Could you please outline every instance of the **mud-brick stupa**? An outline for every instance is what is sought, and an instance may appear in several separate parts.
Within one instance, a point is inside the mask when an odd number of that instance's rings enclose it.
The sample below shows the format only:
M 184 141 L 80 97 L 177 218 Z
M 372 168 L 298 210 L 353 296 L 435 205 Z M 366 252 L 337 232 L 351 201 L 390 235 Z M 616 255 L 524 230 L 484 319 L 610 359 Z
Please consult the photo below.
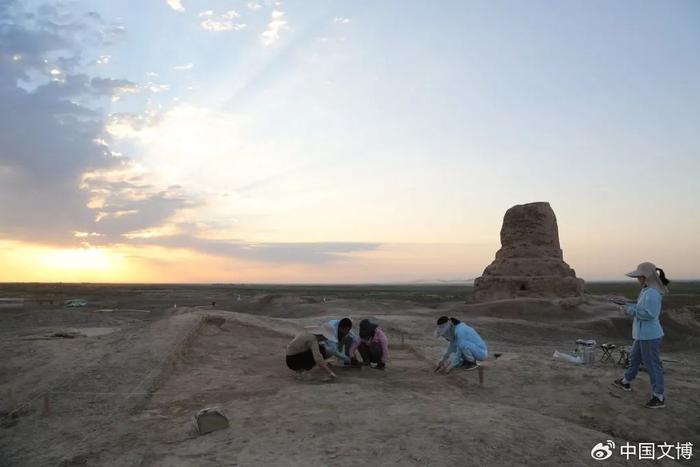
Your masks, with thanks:
M 514 206 L 506 211 L 500 235 L 501 247 L 492 263 L 484 270 L 483 275 L 475 280 L 475 300 L 484 301 L 523 297 L 564 297 L 579 296 L 583 294 L 584 286 L 583 280 L 576 277 L 575 272 L 564 260 L 560 246 L 556 216 L 548 202 L 537 202 L 527 204 Z

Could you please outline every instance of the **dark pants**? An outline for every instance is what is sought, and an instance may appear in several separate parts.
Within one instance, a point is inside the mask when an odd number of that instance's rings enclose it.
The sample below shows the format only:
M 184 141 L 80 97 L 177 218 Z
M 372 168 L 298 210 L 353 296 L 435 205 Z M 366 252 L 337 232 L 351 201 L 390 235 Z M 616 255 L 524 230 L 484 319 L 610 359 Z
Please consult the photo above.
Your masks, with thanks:
M 310 350 L 305 351 L 305 352 L 293 355 L 286 355 L 286 363 L 289 369 L 296 371 L 307 371 L 312 369 L 316 364 L 314 360 L 312 351 Z M 321 346 L 319 346 L 321 353 L 324 358 L 327 358 L 327 354 L 325 349 Z
M 381 363 L 383 355 L 382 349 L 380 344 L 375 342 L 368 344 L 362 341 L 359 345 L 358 350 L 361 356 L 364 363 Z

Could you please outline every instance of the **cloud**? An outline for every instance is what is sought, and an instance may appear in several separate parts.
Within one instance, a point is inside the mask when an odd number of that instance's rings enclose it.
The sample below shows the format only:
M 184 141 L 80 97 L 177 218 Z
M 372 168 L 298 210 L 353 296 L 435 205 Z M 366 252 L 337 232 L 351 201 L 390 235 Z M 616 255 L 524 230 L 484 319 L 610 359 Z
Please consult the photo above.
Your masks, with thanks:
M 128 80 L 120 79 L 102 78 L 96 77 L 91 80 L 90 84 L 92 88 L 96 93 L 104 95 L 111 95 L 113 99 L 122 95 L 139 93 L 141 89 L 139 85 Z
M 178 12 L 184 12 L 185 10 L 184 6 L 182 4 L 181 0 L 166 0 L 167 5 L 174 10 Z
M 141 85 L 128 80 L 105 78 L 93 78 L 91 82 L 91 86 L 97 94 L 110 95 L 113 102 L 121 100 L 121 98 L 127 95 L 139 94 L 144 91 L 148 91 L 152 93 L 158 93 L 170 90 L 170 85 L 168 84 L 149 81 Z
M 352 21 L 348 18 L 340 17 L 335 17 L 333 21 L 337 24 L 347 24 L 351 22 Z
M 109 55 L 101 55 L 96 61 L 95 63 L 98 65 L 105 65 L 109 63 L 111 56 Z
M 162 223 L 178 211 L 197 204 L 179 188 L 158 188 L 145 182 L 145 177 L 130 160 L 110 150 L 111 136 L 105 133 L 105 115 L 99 106 L 104 97 L 137 91 L 142 88 L 136 83 L 122 79 L 89 76 L 81 70 L 95 62 L 83 59 L 82 51 L 89 44 L 102 48 L 116 36 L 105 32 L 113 28 L 94 13 L 76 14 L 62 5 L 41 8 L 38 15 L 17 13 L 16 2 L 0 1 L 0 50 L 10 51 L 9 59 L 0 56 L 0 114 L 3 125 L 0 137 L 0 237 L 29 242 L 74 245 L 85 241 L 85 237 L 76 237 L 75 232 L 95 233 L 88 238 L 115 242 L 131 229 Z
M 146 89 L 153 93 L 158 93 L 168 91 L 170 90 L 170 86 L 169 84 L 148 82 L 145 86 Z
M 273 10 L 271 14 L 271 20 L 268 24 L 266 30 L 261 34 L 261 38 L 263 45 L 270 46 L 276 43 L 280 38 L 280 33 L 289 29 L 285 13 L 279 10 Z
M 247 8 L 254 11 L 259 9 L 263 7 L 262 6 L 260 3 L 254 2 L 253 3 L 252 1 L 247 3 Z
M 101 242 L 121 243 L 126 241 L 125 237 L 129 232 L 138 231 L 161 225 L 170 219 L 177 211 L 198 206 L 199 202 L 191 198 L 178 186 L 172 186 L 160 191 L 146 182 L 144 177 L 138 175 L 138 170 L 130 171 L 128 165 L 125 170 L 95 172 L 83 175 L 82 187 L 92 195 L 90 202 L 93 207 L 95 233 L 104 238 Z
M 237 231 L 250 236 L 249 228 L 240 224 L 241 218 L 232 219 L 234 213 L 243 217 L 271 215 L 268 195 L 260 192 L 269 189 L 277 189 L 300 173 L 296 159 L 279 156 L 290 151 L 290 147 L 281 142 L 250 143 L 246 138 L 255 124 L 249 118 L 213 109 L 182 104 L 162 112 L 147 114 L 116 114 L 111 116 L 108 128 L 114 139 L 130 147 L 137 147 L 149 165 L 159 168 L 159 172 L 169 183 L 182 185 L 199 194 L 199 199 L 206 202 L 191 211 L 183 212 L 178 225 L 167 223 L 156 228 L 130 231 L 128 235 L 130 243 L 188 249 L 216 256 L 268 262 L 321 263 L 341 260 L 353 252 L 371 249 L 373 244 L 342 244 L 251 243 L 235 238 Z M 121 217 L 104 219 L 112 222 L 120 222 L 129 216 L 130 206 L 118 205 L 112 215 Z M 100 189 L 96 187 L 94 203 L 98 207 L 101 196 Z M 183 229 L 182 219 L 198 225 Z M 278 204 L 276 191 L 272 196 L 274 205 Z M 177 209 L 188 209 L 192 206 L 178 205 Z M 167 236 L 162 232 L 167 225 Z
M 163 91 L 168 86 L 148 81 L 145 84 L 110 76 L 92 76 L 86 70 L 94 69 L 94 58 L 85 59 L 83 38 L 89 37 L 104 51 L 105 44 L 117 36 L 103 34 L 107 23 L 90 15 L 63 22 L 59 28 L 46 23 L 51 15 L 63 15 L 62 7 L 44 9 L 40 21 L 12 15 L 0 0 L 0 238 L 65 247 L 83 246 L 156 245 L 161 247 L 183 248 L 224 258 L 281 264 L 281 263 L 327 264 L 342 261 L 352 254 L 377 248 L 376 243 L 253 243 L 231 238 L 231 221 L 226 217 L 217 219 L 219 228 L 193 222 L 212 203 L 211 192 L 201 189 L 202 185 L 189 184 L 188 189 L 176 183 L 182 179 L 184 186 L 202 160 L 180 160 L 181 155 L 201 152 L 203 145 L 215 156 L 230 160 L 231 154 L 246 154 L 251 151 L 239 143 L 246 131 L 246 119 L 204 109 L 180 106 L 163 112 L 155 106 L 142 112 L 106 114 L 102 106 L 107 98 L 131 93 Z M 256 173 L 261 179 L 285 167 L 277 158 L 235 158 L 240 180 L 226 173 L 227 186 L 235 187 Z M 112 149 L 116 148 L 126 153 L 137 144 L 166 144 L 162 159 L 156 159 L 160 178 L 158 183 L 150 169 Z M 206 18 L 234 21 L 238 16 L 230 12 L 220 16 L 207 14 Z M 171 177 L 171 171 L 187 168 L 182 177 Z M 284 13 L 276 12 L 272 20 L 284 23 Z M 190 188 L 198 185 L 201 194 L 193 195 Z M 40 76 L 27 86 L 30 77 Z M 275 147 L 268 147 L 270 153 L 276 153 Z
M 256 243 L 251 243 L 232 240 L 222 240 L 202 238 L 192 234 L 180 234 L 154 237 L 144 237 L 135 239 L 133 243 L 147 245 L 151 244 L 173 248 L 184 248 L 219 257 L 224 257 L 276 264 L 326 264 L 340 261 L 347 258 L 354 253 L 376 250 L 382 245 L 378 243 L 346 242 Z
M 201 27 L 206 30 L 214 32 L 231 31 L 236 31 L 246 28 L 245 24 L 236 22 L 236 19 L 241 16 L 234 10 L 230 10 L 220 15 L 216 16 L 212 10 L 206 10 L 199 13 L 200 18 L 204 18 L 200 23 Z
M 134 138 L 140 135 L 141 132 L 157 124 L 159 120 L 160 115 L 153 111 L 146 110 L 145 112 L 137 113 L 129 113 L 125 112 L 109 114 L 107 117 L 104 128 L 109 135 L 116 139 L 121 139 Z
M 173 66 L 173 70 L 179 71 L 186 70 L 191 70 L 193 67 L 194 66 L 192 62 L 188 62 L 188 63 L 180 65 L 177 65 Z

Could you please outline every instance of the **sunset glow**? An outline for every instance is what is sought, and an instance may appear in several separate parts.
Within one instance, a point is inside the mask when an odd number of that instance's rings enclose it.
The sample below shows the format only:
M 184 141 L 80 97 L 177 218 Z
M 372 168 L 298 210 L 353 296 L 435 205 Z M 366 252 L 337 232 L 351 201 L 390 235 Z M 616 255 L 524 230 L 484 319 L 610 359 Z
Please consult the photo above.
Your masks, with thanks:
M 680 1 L 674 9 L 658 3 L 464 2 L 366 2 L 318 1 L 246 2 L 240 1 L 54 2 L 32 1 L 2 4 L 0 67 L 1 100 L 0 201 L 0 281 L 199 282 L 405 282 L 429 280 L 467 280 L 479 276 L 498 249 L 502 214 L 515 204 L 549 200 L 557 216 L 565 259 L 584 279 L 615 279 L 643 259 L 660 264 L 676 279 L 700 276 L 699 152 L 700 89 L 690 77 L 700 73 L 698 4 Z

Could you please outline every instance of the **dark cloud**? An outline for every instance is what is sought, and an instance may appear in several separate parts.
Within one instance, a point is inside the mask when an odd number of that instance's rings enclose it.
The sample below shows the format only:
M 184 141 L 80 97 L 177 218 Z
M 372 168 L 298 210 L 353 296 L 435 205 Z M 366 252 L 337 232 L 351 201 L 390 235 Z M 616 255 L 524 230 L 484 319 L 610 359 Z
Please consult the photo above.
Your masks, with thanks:
M 116 242 L 123 242 L 127 239 L 120 236 L 124 233 L 143 230 L 166 223 L 174 212 L 186 208 L 196 207 L 199 203 L 191 199 L 177 187 L 173 187 L 157 192 L 153 192 L 153 187 L 135 182 L 116 182 L 107 184 L 104 191 L 109 194 L 104 201 L 104 205 L 97 210 L 98 214 L 94 229 L 107 239 Z M 94 189 L 96 185 L 90 185 Z
M 104 133 L 105 116 L 98 106 L 98 98 L 125 89 L 136 89 L 136 83 L 122 79 L 91 77 L 80 71 L 85 37 L 98 42 L 103 34 L 115 26 L 107 24 L 95 13 L 79 15 L 62 5 L 41 7 L 35 15 L 23 15 L 18 3 L 0 0 L 0 141 L 0 236 L 34 242 L 68 244 L 80 242 L 73 235 L 74 231 L 97 232 L 115 241 L 124 233 L 161 224 L 179 209 L 193 205 L 180 190 L 159 190 L 126 174 L 121 179 L 112 177 L 107 181 L 97 176 L 85 182 L 84 173 L 108 174 L 129 167 L 129 159 L 114 156 L 100 139 Z M 105 202 L 99 208 L 87 206 L 96 189 L 100 189 Z M 29 78 L 38 74 L 44 77 L 42 82 L 27 86 Z M 57 75 L 51 75 L 46 63 L 61 70 Z
M 91 81 L 91 85 L 94 91 L 99 95 L 111 95 L 120 90 L 130 90 L 135 91 L 139 89 L 139 86 L 135 83 L 131 81 L 123 79 L 99 78 L 93 78 Z

